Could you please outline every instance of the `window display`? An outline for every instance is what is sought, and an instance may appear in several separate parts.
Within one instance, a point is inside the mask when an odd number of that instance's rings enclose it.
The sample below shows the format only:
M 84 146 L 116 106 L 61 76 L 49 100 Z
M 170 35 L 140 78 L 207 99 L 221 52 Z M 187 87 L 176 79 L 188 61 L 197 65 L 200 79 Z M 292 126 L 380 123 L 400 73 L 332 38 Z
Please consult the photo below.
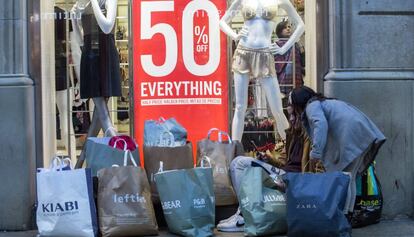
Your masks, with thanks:
M 55 16 L 55 39 L 60 39 L 59 44 L 54 48 L 57 54 L 55 67 L 56 73 L 56 86 L 69 85 L 64 93 L 57 91 L 56 96 L 59 112 L 58 122 L 61 132 L 61 140 L 57 148 L 57 155 L 70 155 L 73 161 L 78 156 L 87 136 L 95 136 L 100 132 L 109 136 L 119 133 L 129 134 L 129 112 L 128 39 L 128 0 L 111 1 L 112 6 L 103 5 L 104 1 L 88 1 L 60 0 L 55 2 L 55 8 L 60 10 Z M 71 125 L 69 133 L 66 125 Z M 68 106 L 60 106 L 61 103 Z M 97 116 L 93 116 L 96 112 Z

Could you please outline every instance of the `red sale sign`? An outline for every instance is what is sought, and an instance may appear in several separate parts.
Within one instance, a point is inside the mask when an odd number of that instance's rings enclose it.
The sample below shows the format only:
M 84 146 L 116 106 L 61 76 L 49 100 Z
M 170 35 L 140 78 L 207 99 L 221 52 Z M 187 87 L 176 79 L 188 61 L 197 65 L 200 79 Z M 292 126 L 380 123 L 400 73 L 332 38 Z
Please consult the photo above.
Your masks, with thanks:
M 143 143 L 144 120 L 157 119 L 161 116 L 167 119 L 173 117 L 187 129 L 189 141 L 196 147 L 196 142 L 206 137 L 208 130 L 214 127 L 228 131 L 228 114 L 227 47 L 225 35 L 220 33 L 219 24 L 219 13 L 226 10 L 226 1 L 220 0 L 188 0 L 162 1 L 134 0 L 132 7 L 133 55 L 134 97 L 134 118 L 135 138 L 142 147 Z

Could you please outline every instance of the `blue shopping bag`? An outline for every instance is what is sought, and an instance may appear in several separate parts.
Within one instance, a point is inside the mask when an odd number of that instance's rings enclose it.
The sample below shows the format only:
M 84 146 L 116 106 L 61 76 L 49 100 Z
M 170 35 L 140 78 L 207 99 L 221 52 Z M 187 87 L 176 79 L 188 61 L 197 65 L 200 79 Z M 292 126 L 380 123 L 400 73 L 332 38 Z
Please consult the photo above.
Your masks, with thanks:
M 144 124 L 144 145 L 147 146 L 175 147 L 178 146 L 185 146 L 187 141 L 187 131 L 182 125 L 177 122 L 175 118 L 170 118 L 166 120 L 162 117 L 157 120 L 146 120 Z
M 287 185 L 286 195 L 287 197 L 287 213 L 288 235 L 290 237 L 316 236 L 321 237 L 334 237 L 339 236 L 341 237 L 350 236 L 351 227 L 343 213 L 343 209 L 345 204 L 350 179 L 349 175 L 342 172 L 329 172 L 325 173 L 286 173 L 283 178 Z

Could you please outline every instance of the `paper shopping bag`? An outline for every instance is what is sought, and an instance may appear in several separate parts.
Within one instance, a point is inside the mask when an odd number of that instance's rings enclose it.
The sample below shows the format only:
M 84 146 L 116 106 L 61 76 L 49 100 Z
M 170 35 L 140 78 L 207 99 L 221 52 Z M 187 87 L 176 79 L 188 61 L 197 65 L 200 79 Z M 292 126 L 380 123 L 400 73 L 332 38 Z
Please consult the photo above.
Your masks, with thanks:
M 63 170 L 62 167 L 56 170 L 54 166 L 49 169 L 40 169 L 37 175 L 37 196 L 38 202 L 36 210 L 38 231 L 41 236 L 68 237 L 93 237 L 97 235 L 98 228 L 96 210 L 92 192 L 92 178 L 90 169 Z
M 145 236 L 158 234 L 158 227 L 155 218 L 154 210 L 151 199 L 150 188 L 146 174 L 143 168 L 131 166 L 121 166 L 101 169 L 98 173 L 98 178 L 99 182 L 98 189 L 98 210 L 100 231 L 103 237 L 116 236 Z
M 215 209 L 212 172 L 211 168 L 195 168 L 191 169 L 187 169 L 173 170 L 162 172 L 155 174 L 155 178 L 160 197 L 165 218 L 170 232 L 183 236 L 190 237 L 202 237 L 213 236 L 213 231 L 215 224 Z
M 166 170 L 175 169 L 186 169 L 194 167 L 192 145 L 189 141 L 185 146 L 169 147 L 144 146 L 144 164 L 150 184 L 151 188 L 152 199 L 154 203 L 159 203 L 159 197 L 156 185 L 154 179 L 154 175 L 158 172 L 159 168 L 160 161 L 164 162 L 164 167 Z

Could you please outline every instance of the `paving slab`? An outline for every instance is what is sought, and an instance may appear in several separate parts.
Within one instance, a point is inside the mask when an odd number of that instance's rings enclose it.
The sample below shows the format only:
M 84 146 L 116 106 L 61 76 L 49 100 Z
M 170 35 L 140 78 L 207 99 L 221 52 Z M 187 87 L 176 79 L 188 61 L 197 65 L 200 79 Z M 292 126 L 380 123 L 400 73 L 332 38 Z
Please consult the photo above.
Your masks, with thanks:
M 352 233 L 352 237 L 414 237 L 414 220 L 410 219 L 401 219 L 397 220 L 384 220 L 377 224 L 357 229 L 353 229 Z M 0 237 L 37 237 L 37 231 L 26 231 L 24 232 L 0 232 Z M 243 233 L 227 233 L 215 231 L 215 236 L 220 237 L 244 237 Z M 171 234 L 165 229 L 161 229 L 159 236 L 162 237 L 175 237 L 178 235 Z M 286 236 L 280 235 L 280 237 L 284 237 Z

